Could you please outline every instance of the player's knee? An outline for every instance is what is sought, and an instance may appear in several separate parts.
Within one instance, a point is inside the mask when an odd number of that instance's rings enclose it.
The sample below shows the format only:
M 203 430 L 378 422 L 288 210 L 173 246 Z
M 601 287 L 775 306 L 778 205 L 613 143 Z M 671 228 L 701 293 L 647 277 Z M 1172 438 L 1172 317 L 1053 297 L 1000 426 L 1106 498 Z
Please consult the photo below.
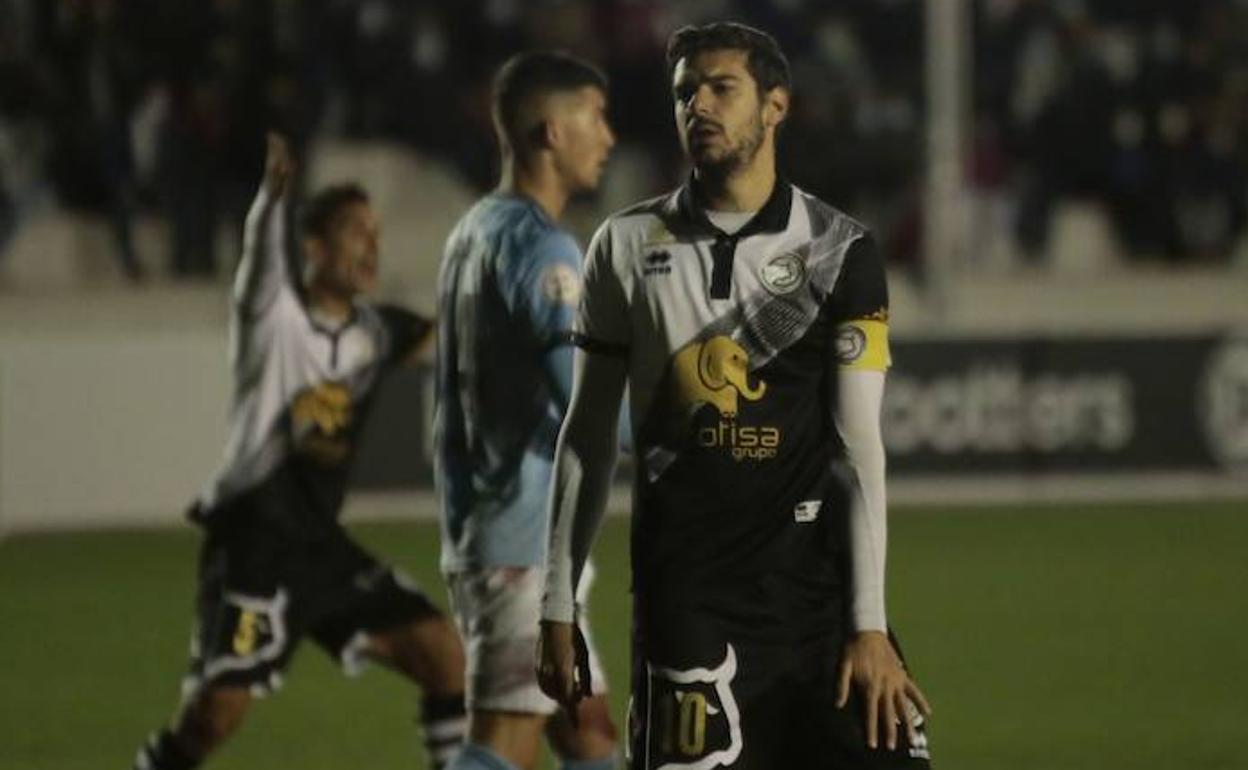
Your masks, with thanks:
M 587 736 L 598 743 L 607 743 L 614 745 L 618 740 L 618 732 L 615 724 L 610 716 L 608 706 L 604 698 L 592 698 L 582 702 L 581 707 L 578 711 L 578 732 Z
M 590 763 L 591 768 L 594 762 L 615 757 L 618 741 L 618 731 L 610 716 L 608 706 L 604 697 L 594 697 L 578 703 L 577 722 L 575 727 L 562 711 L 552 723 L 550 736 L 559 753 L 564 759 Z
M 456 629 L 444 615 L 438 615 L 392 630 L 374 635 L 371 640 L 370 653 L 374 658 L 408 676 L 430 694 L 443 695 L 462 693 L 464 689 L 465 655 Z
M 560 765 L 560 770 L 617 770 L 617 758 L 614 753 L 600 757 L 585 759 L 564 759 Z
M 511 767 L 526 770 L 536 767 L 539 758 L 543 728 L 546 719 L 543 715 L 512 712 L 503 712 L 475 709 L 470 714 L 468 741 L 465 746 L 473 745 L 487 749 L 492 754 L 502 759 Z
M 436 660 L 440 662 L 440 668 L 462 675 L 465 665 L 465 655 L 458 631 L 449 618 L 443 615 L 438 615 L 419 622 L 413 625 L 413 635 L 417 641 L 417 646 L 428 649 Z
M 522 770 L 522 768 L 514 764 L 485 746 L 467 742 L 447 767 L 446 770 Z
M 180 722 L 178 731 L 185 744 L 201 756 L 213 750 L 237 730 L 245 716 L 251 701 L 250 691 L 242 687 L 207 688 L 187 707 Z

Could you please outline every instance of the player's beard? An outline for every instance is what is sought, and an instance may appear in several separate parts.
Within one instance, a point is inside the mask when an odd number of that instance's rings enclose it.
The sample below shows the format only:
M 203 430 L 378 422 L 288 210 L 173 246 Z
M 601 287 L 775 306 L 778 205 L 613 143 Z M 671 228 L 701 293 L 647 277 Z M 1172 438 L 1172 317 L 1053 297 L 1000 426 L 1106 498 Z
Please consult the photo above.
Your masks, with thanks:
M 759 151 L 763 140 L 764 128 L 761 109 L 754 115 L 752 120 L 736 145 L 719 158 L 701 160 L 693 159 L 700 176 L 712 178 L 725 179 L 750 165 Z

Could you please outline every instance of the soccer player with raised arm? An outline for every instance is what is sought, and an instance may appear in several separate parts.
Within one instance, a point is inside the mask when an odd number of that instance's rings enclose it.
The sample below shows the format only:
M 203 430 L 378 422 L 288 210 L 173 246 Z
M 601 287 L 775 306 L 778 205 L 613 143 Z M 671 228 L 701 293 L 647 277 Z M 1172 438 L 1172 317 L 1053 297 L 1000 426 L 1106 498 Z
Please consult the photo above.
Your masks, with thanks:
M 571 195 L 596 188 L 613 139 L 606 116 L 606 82 L 600 72 L 583 61 L 561 53 L 531 51 L 508 60 L 495 77 L 493 114 L 502 154 L 501 184 L 465 213 L 448 238 L 439 275 L 439 296 L 436 441 L 443 535 L 442 565 L 468 658 L 469 739 L 452 770 L 531 770 L 536 763 L 544 731 L 567 770 L 603 770 L 614 766 L 617 734 L 608 716 L 598 660 L 590 648 L 587 664 L 594 670 L 595 693 L 573 712 L 550 719 L 558 705 L 540 692 L 534 669 L 548 530 L 547 504 L 556 436 L 570 398 L 572 375 L 572 325 L 581 290 L 580 249 L 558 222 Z
M 192 507 L 192 518 L 204 528 L 191 668 L 184 682 L 182 707 L 170 727 L 157 732 L 139 752 L 135 770 L 172 770 L 197 766 L 238 728 L 254 698 L 274 691 L 301 639 L 310 637 L 352 674 L 371 659 L 395 671 L 423 689 L 422 718 L 431 767 L 440 768 L 460 748 L 466 723 L 463 701 L 464 654 L 453 625 L 406 576 L 376 560 L 351 539 L 338 520 L 358 434 L 380 378 L 389 367 L 429 354 L 433 323 L 400 308 L 370 304 L 359 298 L 375 286 L 378 267 L 379 221 L 366 193 L 353 183 L 329 187 L 312 197 L 304 208 L 301 227 L 302 275 L 287 246 L 287 219 L 294 164 L 284 138 L 270 134 L 263 182 L 245 223 L 243 250 L 231 302 L 230 355 L 234 386 L 225 463 Z
M 884 273 L 869 231 L 850 217 L 786 182 L 776 171 L 775 142 L 790 100 L 788 64 L 772 37 L 742 24 L 723 23 L 679 30 L 670 38 L 667 55 L 678 135 L 694 169 L 678 190 L 613 215 L 600 227 L 589 247 L 577 324 L 578 350 L 572 402 L 558 442 L 539 678 L 546 692 L 572 706 L 581 694 L 575 588 L 604 508 L 615 451 L 615 427 L 621 396 L 629 386 L 637 458 L 632 535 L 634 613 L 631 766 L 637 770 L 708 770 L 712 768 L 927 768 L 924 697 L 908 674 L 889 633 L 885 610 L 885 481 L 879 417 L 888 354 L 888 299 Z

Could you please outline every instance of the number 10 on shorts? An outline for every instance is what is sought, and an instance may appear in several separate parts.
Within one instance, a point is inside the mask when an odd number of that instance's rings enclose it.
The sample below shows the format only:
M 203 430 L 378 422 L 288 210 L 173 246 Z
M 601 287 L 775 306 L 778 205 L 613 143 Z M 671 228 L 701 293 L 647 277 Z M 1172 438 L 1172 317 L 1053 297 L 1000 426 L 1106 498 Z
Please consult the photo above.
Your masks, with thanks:
M 708 701 L 704 693 L 693 691 L 683 691 L 678 689 L 673 693 L 675 698 L 664 698 L 658 703 L 657 726 L 661 741 L 661 750 L 664 755 L 679 754 L 686 757 L 695 757 L 703 753 L 705 748 L 706 724 L 708 709 Z
M 735 652 L 729 644 L 722 663 L 714 668 L 674 669 L 649 665 L 649 700 L 647 706 L 646 767 L 652 770 L 705 770 L 734 762 L 742 749 L 742 742 L 738 707 L 730 685 L 737 669 Z

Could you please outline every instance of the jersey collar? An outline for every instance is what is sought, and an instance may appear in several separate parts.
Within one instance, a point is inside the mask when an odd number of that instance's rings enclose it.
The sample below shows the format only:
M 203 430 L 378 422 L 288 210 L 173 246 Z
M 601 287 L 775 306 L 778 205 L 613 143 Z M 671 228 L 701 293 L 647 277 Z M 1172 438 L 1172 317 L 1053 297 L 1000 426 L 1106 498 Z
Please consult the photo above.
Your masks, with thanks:
M 335 337 L 357 323 L 360 315 L 358 300 L 353 301 L 348 316 L 340 322 L 334 323 L 319 313 L 309 304 L 306 309 L 306 314 L 310 324 L 316 332 L 331 337 Z
M 792 198 L 792 188 L 784 177 L 778 174 L 771 194 L 763 206 L 748 223 L 731 237 L 738 239 L 762 232 L 782 232 L 788 227 Z M 675 214 L 686 225 L 715 235 L 726 235 L 705 216 L 706 206 L 692 173 L 678 191 L 675 200 Z

